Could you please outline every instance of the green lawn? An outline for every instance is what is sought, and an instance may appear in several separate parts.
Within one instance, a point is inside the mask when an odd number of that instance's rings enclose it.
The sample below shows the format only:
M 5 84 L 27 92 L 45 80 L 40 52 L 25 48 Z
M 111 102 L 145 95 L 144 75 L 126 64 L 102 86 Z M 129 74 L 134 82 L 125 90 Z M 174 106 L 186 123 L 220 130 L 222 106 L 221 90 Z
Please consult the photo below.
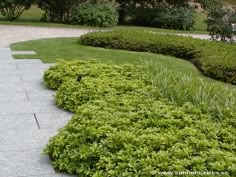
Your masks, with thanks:
M 15 43 L 10 46 L 12 50 L 32 50 L 37 52 L 37 55 L 15 55 L 14 57 L 18 59 L 28 58 L 29 59 L 36 58 L 40 58 L 43 62 L 48 63 L 56 62 L 59 59 L 69 60 L 84 59 L 94 59 L 103 61 L 107 62 L 111 61 L 117 63 L 140 63 L 144 60 L 148 60 L 152 61 L 162 67 L 167 68 L 175 72 L 181 72 L 190 75 L 194 77 L 199 77 L 211 82 L 219 82 L 214 80 L 213 80 L 202 75 L 200 71 L 197 70 L 193 64 L 187 61 L 173 57 L 143 52 L 133 52 L 129 51 L 117 50 L 98 48 L 80 45 L 78 43 L 78 38 L 56 38 L 52 39 L 43 39 L 24 42 Z M 233 87 L 230 84 L 229 87 Z M 229 85 L 224 83 L 222 84 Z
M 205 22 L 206 18 L 207 20 L 207 15 L 205 13 L 199 12 L 195 15 L 195 20 L 194 29 L 197 31 L 206 31 L 207 29 L 207 24 Z
M 73 59 L 95 59 L 105 61 L 112 61 L 118 63 L 126 63 L 124 62 L 133 63 L 139 62 L 142 60 L 152 60 L 158 63 L 164 67 L 168 67 L 172 70 L 180 71 L 193 74 L 194 75 L 201 75 L 199 71 L 189 62 L 169 56 L 160 55 L 149 53 L 131 52 L 127 51 L 107 49 L 91 47 L 80 45 L 78 43 L 78 38 L 56 38 L 52 39 L 43 39 L 17 43 L 11 45 L 11 50 L 32 50 L 37 52 L 37 55 L 15 55 L 15 58 L 40 58 L 44 62 L 54 62 L 58 59 L 72 60 Z
M 8 21 L 2 16 L 0 14 L 0 24 L 7 25 L 15 25 L 34 26 L 53 27 L 75 28 L 96 28 L 94 27 L 90 27 L 75 25 L 64 24 L 60 23 L 42 22 L 40 20 L 44 12 L 40 9 L 34 6 L 27 10 L 25 11 L 20 18 L 12 22 Z M 204 17 L 201 13 L 197 13 L 196 16 L 196 22 L 194 26 L 194 30 L 189 31 L 173 30 L 154 28 L 145 27 L 131 26 L 119 26 L 112 28 L 107 28 L 110 29 L 118 29 L 141 30 L 148 30 L 156 32 L 175 33 L 190 33 L 203 34 L 207 34 L 206 28 L 204 22 Z M 99 28 L 95 27 L 97 28 L 95 29 L 101 29 Z

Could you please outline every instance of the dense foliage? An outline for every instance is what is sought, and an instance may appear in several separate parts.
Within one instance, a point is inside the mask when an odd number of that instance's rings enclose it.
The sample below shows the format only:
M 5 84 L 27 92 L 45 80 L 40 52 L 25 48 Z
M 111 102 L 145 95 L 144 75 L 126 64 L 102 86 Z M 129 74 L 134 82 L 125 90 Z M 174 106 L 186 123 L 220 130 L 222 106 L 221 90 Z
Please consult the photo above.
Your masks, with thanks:
M 72 8 L 71 17 L 71 23 L 75 24 L 91 26 L 107 27 L 111 27 L 117 25 L 118 21 L 118 14 L 115 6 L 110 3 L 97 3 L 93 4 L 89 2 L 78 5 Z
M 129 24 L 149 26 L 165 28 L 180 29 L 188 30 L 192 27 L 194 19 L 193 17 L 194 15 L 193 7 L 195 7 L 193 2 L 201 4 L 204 9 L 208 10 L 214 7 L 223 5 L 219 0 L 197 0 L 191 1 L 193 0 L 116 0 L 118 6 L 119 16 L 119 20 L 120 24 Z M 163 25 L 166 23 L 168 25 Z M 171 21 L 173 22 L 171 25 Z
M 32 3 L 35 1 L 33 0 L 0 0 L 0 13 L 9 20 L 12 21 L 18 18 L 24 11 L 25 10 L 30 8 Z
M 227 44 L 208 41 L 204 40 L 194 39 L 190 37 L 184 37 L 172 35 L 166 35 L 147 32 L 129 31 L 113 31 L 111 32 L 97 32 L 84 35 L 80 39 L 80 43 L 86 45 L 109 48 L 136 51 L 143 51 L 163 54 L 170 55 L 191 61 L 206 75 L 210 77 L 224 81 L 232 84 L 236 84 L 236 45 L 232 44 Z
M 235 21 L 236 14 L 236 10 L 221 8 L 217 8 L 209 11 L 207 23 L 208 23 L 208 30 L 210 33 L 212 37 L 212 39 L 224 41 L 228 41 L 228 40 L 232 41 L 234 36 L 236 33 L 235 29 L 233 29 L 232 23 L 234 22 L 235 24 L 236 20 Z
M 70 14 L 72 7 L 82 2 L 84 2 L 84 0 L 47 0 L 37 0 L 37 3 L 39 7 L 40 8 L 45 11 L 45 12 L 44 16 L 42 20 L 47 20 L 57 22 L 69 22 L 70 18 Z
M 153 62 L 143 61 L 142 63 L 145 74 L 149 83 L 153 85 L 152 92 L 153 97 L 159 99 L 163 98 L 168 100 L 178 106 L 183 106 L 186 102 L 190 103 L 199 109 L 203 112 L 209 114 L 213 117 L 217 119 L 221 119 L 225 117 L 235 117 L 232 113 L 236 113 L 236 88 L 226 84 L 222 84 L 221 82 L 216 82 L 212 83 L 207 80 L 200 79 L 200 78 L 178 72 L 174 72 L 171 70 L 166 69 L 159 66 Z
M 50 157 L 54 166 L 57 170 L 63 171 L 89 177 L 142 176 L 148 177 L 153 176 L 166 176 L 159 173 L 165 171 L 179 172 L 184 171 L 206 171 L 223 172 L 225 177 L 236 176 L 234 165 L 236 162 L 236 139 L 235 124 L 233 120 L 226 117 L 220 122 L 214 121 L 210 115 L 202 113 L 198 108 L 187 103 L 180 108 L 166 101 L 153 98 L 150 88 L 152 87 L 145 78 L 145 73 L 142 68 L 131 65 L 123 65 L 105 64 L 93 61 L 92 62 L 80 61 L 78 62 L 62 63 L 51 68 L 44 74 L 44 84 L 52 88 L 58 89 L 56 97 L 58 105 L 70 111 L 77 112 L 71 120 L 56 136 L 51 139 L 45 151 Z M 176 173 L 171 176 L 179 176 Z M 208 175 L 212 177 L 216 175 Z
M 161 28 L 172 29 L 185 30 L 189 30 L 193 28 L 194 22 L 194 13 L 192 8 L 188 7 L 157 7 L 153 8 L 143 7 L 137 7 L 137 8 L 129 10 L 129 17 L 130 15 L 129 22 L 132 24 L 145 26 L 149 26 Z

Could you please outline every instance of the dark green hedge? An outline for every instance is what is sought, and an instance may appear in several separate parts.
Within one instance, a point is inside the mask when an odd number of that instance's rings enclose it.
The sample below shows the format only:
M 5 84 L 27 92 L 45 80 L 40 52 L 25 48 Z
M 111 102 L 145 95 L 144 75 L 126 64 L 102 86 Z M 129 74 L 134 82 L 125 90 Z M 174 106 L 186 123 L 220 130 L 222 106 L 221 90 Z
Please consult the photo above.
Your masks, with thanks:
M 160 54 L 171 55 L 180 58 L 188 60 L 194 63 L 205 75 L 215 79 L 219 80 L 233 84 L 236 84 L 236 44 L 228 44 L 197 39 L 194 39 L 190 37 L 184 37 L 172 35 L 165 34 L 157 34 L 149 32 L 127 31 L 111 31 L 109 32 L 100 32 L 90 33 L 85 35 L 80 38 L 80 44 L 98 47 L 136 51 L 143 52 L 151 52 Z
M 45 151 L 49 155 L 53 165 L 57 170 L 75 174 L 82 177 L 115 177 L 119 176 L 128 177 L 138 176 L 147 177 L 166 176 L 159 173 L 165 171 L 179 172 L 182 171 L 203 171 L 225 172 L 224 177 L 236 176 L 236 172 L 234 167 L 236 154 L 236 147 L 235 143 L 236 134 L 232 120 L 226 118 L 221 122 L 214 121 L 210 115 L 204 114 L 196 107 L 186 104 L 182 107 L 178 107 L 166 101 L 154 99 L 150 91 L 150 87 L 139 67 L 131 65 L 123 65 L 105 64 L 93 61 L 91 62 L 80 61 L 78 62 L 64 63 L 54 66 L 47 71 L 44 76 L 44 84 L 51 88 L 58 89 L 56 99 L 58 106 L 76 113 L 65 127 L 54 137 L 50 141 Z M 209 175 L 209 177 L 215 177 L 215 175 Z M 171 176 L 178 176 L 180 175 L 174 174 Z
M 76 24 L 90 26 L 108 27 L 112 27 L 116 25 L 117 25 L 119 17 L 115 6 L 110 3 L 97 3 L 93 4 L 90 2 L 85 2 L 87 3 L 79 4 L 79 5 L 72 8 L 71 14 L 72 18 L 71 21 L 72 24 Z

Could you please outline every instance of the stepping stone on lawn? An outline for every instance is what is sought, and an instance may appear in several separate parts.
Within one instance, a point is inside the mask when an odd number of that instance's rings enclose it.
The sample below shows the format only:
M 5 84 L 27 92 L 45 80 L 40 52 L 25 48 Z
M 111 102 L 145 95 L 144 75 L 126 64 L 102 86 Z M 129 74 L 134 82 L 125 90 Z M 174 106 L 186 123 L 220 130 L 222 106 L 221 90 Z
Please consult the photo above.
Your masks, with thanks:
M 36 52 L 34 51 L 12 51 L 13 56 L 14 55 L 19 54 L 25 55 L 23 54 L 32 55 L 36 54 Z

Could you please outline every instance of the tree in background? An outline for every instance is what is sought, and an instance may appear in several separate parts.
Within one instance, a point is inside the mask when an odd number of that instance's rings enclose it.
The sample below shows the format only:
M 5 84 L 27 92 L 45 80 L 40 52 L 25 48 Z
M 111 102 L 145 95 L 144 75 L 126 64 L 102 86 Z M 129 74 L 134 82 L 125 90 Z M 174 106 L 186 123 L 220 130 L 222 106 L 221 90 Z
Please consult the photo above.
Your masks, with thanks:
M 208 30 L 213 40 L 228 41 L 232 41 L 234 36 L 236 33 L 232 25 L 233 22 L 236 22 L 236 10 L 232 9 L 222 8 L 218 8 L 214 9 L 211 9 L 213 10 L 209 11 L 207 23 L 208 23 Z
M 70 16 L 70 12 L 72 8 L 73 7 L 87 0 L 37 0 L 37 1 L 39 8 L 40 8 L 45 11 L 44 16 L 42 19 L 43 20 L 48 20 L 54 22 L 63 22 L 67 23 L 69 20 Z
M 34 1 L 35 0 L 0 0 L 0 13 L 9 20 L 12 21 L 18 18 L 24 11 L 24 10 L 29 9 Z
M 214 9 L 218 9 L 223 8 L 223 4 L 222 4 L 221 0 L 194 0 L 194 2 L 201 4 L 202 8 L 206 10 L 206 11 L 210 11 Z

